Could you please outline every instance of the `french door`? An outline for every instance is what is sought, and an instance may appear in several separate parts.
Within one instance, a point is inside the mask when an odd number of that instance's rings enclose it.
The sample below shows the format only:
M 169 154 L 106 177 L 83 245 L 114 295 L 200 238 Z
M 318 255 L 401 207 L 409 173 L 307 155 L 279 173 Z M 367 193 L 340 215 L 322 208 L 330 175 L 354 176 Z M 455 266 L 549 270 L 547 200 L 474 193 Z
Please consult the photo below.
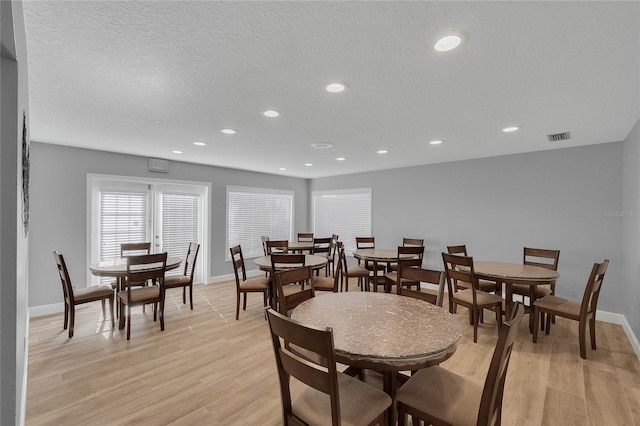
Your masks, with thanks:
M 120 244 L 128 242 L 151 242 L 151 252 L 168 252 L 169 256 L 184 258 L 190 242 L 199 242 L 201 245 L 194 282 L 204 282 L 207 272 L 206 257 L 207 245 L 205 228 L 208 216 L 207 207 L 208 185 L 185 183 L 167 183 L 155 181 L 139 181 L 90 176 L 91 200 L 89 208 L 91 212 L 90 253 L 91 264 L 120 257 Z M 91 277 L 92 285 L 108 283 L 112 279 L 106 278 Z M 167 274 L 179 273 L 183 269 L 179 268 Z

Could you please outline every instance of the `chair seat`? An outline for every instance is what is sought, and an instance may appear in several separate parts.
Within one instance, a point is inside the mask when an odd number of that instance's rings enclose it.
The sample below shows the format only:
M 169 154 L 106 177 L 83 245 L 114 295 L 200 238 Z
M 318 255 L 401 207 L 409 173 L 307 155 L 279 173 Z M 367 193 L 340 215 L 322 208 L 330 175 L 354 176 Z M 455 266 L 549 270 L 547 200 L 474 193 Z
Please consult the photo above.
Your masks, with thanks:
M 332 291 L 334 290 L 335 282 L 335 278 L 333 277 L 314 276 L 313 279 L 313 284 L 315 289 L 318 290 L 328 290 Z
M 89 288 L 74 289 L 74 299 L 76 303 L 84 303 L 107 298 L 113 295 L 113 289 L 109 286 L 94 286 Z
M 524 296 L 529 296 L 530 286 L 525 284 L 512 284 L 512 290 L 513 294 L 516 294 Z M 548 295 L 552 294 L 551 288 L 547 285 L 535 285 L 535 293 L 536 299 L 542 298 Z
M 337 374 L 338 381 L 341 419 L 341 425 L 367 425 L 377 418 L 379 414 L 391 405 L 391 398 L 383 392 L 367 384 L 342 373 Z M 292 400 L 292 409 L 293 413 L 308 424 L 321 425 L 332 425 L 330 399 L 328 395 L 320 392 L 313 388 L 307 387 Z
M 386 279 L 395 283 L 397 283 L 397 272 L 388 272 L 384 274 L 385 279 Z M 402 283 L 406 285 L 406 283 L 411 283 L 414 285 L 419 284 L 419 282 L 410 280 L 403 277 L 402 282 Z
M 347 268 L 347 272 L 349 277 L 362 277 L 360 276 L 368 277 L 370 274 L 370 270 L 364 267 L 360 266 L 355 266 Z
M 486 292 L 496 292 L 496 283 L 492 281 L 482 280 L 478 280 L 478 286 L 481 291 Z M 467 289 L 471 288 L 471 286 L 468 282 L 458 281 L 457 286 L 458 284 L 458 287 L 463 289 Z
M 160 290 L 159 286 L 149 286 L 147 287 L 143 287 L 131 289 L 131 302 L 135 304 L 136 303 L 143 302 L 147 300 L 160 299 Z M 127 301 L 127 290 L 118 292 L 118 297 L 124 301 Z
M 555 313 L 562 313 L 562 316 L 566 316 L 570 318 L 578 320 L 580 316 L 581 303 L 580 303 L 555 296 L 549 295 L 535 301 L 534 305 L 548 312 Z
M 180 287 L 189 285 L 190 281 L 190 277 L 183 275 L 171 275 L 173 276 L 169 276 L 165 277 L 164 284 L 165 288 L 169 288 Z
M 476 296 L 477 304 L 480 306 L 492 305 L 498 303 L 502 303 L 503 300 L 501 296 L 480 291 L 476 291 Z M 458 303 L 460 302 L 468 304 L 473 304 L 473 295 L 471 289 L 467 289 L 463 290 L 459 290 L 453 294 L 453 299 Z
M 435 418 L 440 419 L 442 424 L 461 425 L 476 425 L 483 387 L 445 369 L 438 366 L 422 369 L 412 376 L 397 392 L 397 400 L 409 406 L 428 413 Z
M 256 277 L 252 278 L 246 280 L 240 283 L 240 291 L 263 291 L 269 288 L 269 278 L 265 277 Z

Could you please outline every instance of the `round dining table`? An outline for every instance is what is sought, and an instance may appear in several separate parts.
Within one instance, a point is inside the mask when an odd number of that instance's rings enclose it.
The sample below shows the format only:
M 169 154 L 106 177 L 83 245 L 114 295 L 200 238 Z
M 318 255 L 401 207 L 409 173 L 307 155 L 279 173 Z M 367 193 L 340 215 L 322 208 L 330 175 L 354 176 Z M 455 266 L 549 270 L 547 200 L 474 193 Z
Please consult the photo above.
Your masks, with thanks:
M 383 263 L 388 264 L 398 261 L 398 253 L 397 249 L 389 249 L 368 248 L 364 249 L 358 249 L 353 252 L 353 256 L 357 259 L 367 262 L 373 262 L 373 275 L 369 277 L 369 282 L 374 283 L 373 290 L 377 291 L 378 285 L 385 285 L 385 292 L 389 293 L 391 291 L 391 287 L 386 285 L 386 281 L 383 276 L 378 276 L 378 263 Z M 410 255 L 406 255 L 407 258 L 414 257 Z
M 121 278 L 127 276 L 127 265 L 126 258 L 119 258 L 111 260 L 103 261 L 89 266 L 91 273 L 96 276 L 106 277 Z M 181 257 L 167 257 L 166 268 L 167 271 L 175 269 L 179 267 L 182 261 Z
M 332 327 L 336 361 L 355 368 L 375 370 L 383 374 L 384 390 L 391 396 L 395 407 L 395 395 L 397 384 L 397 371 L 416 370 L 436 365 L 452 356 L 462 335 L 460 326 L 453 315 L 441 308 L 421 300 L 393 294 L 369 292 L 344 292 L 319 295 L 300 304 L 293 310 L 291 318 L 302 323 L 323 328 Z M 395 408 L 393 408 L 390 418 L 395 419 Z

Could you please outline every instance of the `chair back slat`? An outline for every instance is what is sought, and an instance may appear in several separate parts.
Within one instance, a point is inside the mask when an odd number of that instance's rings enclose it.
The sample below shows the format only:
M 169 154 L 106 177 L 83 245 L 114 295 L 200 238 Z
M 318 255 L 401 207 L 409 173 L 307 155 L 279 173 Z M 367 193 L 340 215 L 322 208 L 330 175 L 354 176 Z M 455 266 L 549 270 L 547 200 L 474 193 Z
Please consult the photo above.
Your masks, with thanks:
M 312 254 L 322 256 L 329 258 L 331 250 L 332 239 L 330 237 L 326 238 L 313 238 L 313 245 Z
M 57 267 L 63 291 L 63 295 L 65 299 L 69 302 L 72 306 L 75 302 L 73 288 L 67 267 L 63 255 L 56 251 L 53 251 L 54 257 Z
M 237 287 L 239 287 L 241 282 L 246 281 L 246 271 L 241 247 L 242 246 L 238 245 L 230 248 L 230 253 L 233 266 L 236 283 Z
M 268 255 L 266 242 L 269 241 L 269 237 L 267 236 L 261 236 L 261 240 L 264 256 Z
M 607 271 L 609 260 L 605 259 L 602 263 L 594 263 L 583 297 L 580 315 L 582 321 L 586 320 L 587 314 L 595 315 L 600 292 L 606 271 Z
M 276 295 L 278 300 L 278 311 L 284 315 L 288 315 L 289 312 L 301 303 L 315 296 L 315 293 L 312 281 L 312 271 L 311 267 L 303 267 L 275 272 L 275 278 Z M 292 290 L 285 290 L 285 286 L 293 286 L 295 285 L 299 287 Z
M 444 273 L 441 271 L 412 267 L 406 267 L 399 264 L 397 273 L 399 284 L 404 279 L 409 281 L 437 285 L 438 289 L 436 295 L 427 292 L 417 291 L 398 285 L 396 294 L 417 298 L 442 307 L 444 293 L 445 281 Z
M 120 246 L 120 253 L 121 257 L 125 257 L 133 255 L 143 255 L 150 254 L 151 246 L 151 242 L 143 242 L 141 243 L 122 243 Z
M 442 252 L 442 256 L 447 280 L 447 284 L 450 296 L 458 291 L 457 284 L 458 281 L 469 283 L 472 290 L 473 303 L 475 306 L 477 298 L 476 293 L 478 287 L 478 281 L 474 273 L 473 258 L 469 256 L 454 255 Z
M 536 266 L 556 271 L 558 266 L 560 251 L 558 250 L 524 247 L 523 252 L 523 265 L 529 265 Z
M 297 241 L 300 242 L 313 242 L 314 238 L 314 234 L 312 233 L 298 233 L 297 236 Z
M 143 282 L 149 280 L 158 283 L 162 287 L 164 283 L 164 277 L 166 269 L 167 252 L 154 254 L 130 256 L 127 257 L 127 282 Z
M 460 255 L 464 256 L 468 256 L 466 245 L 455 245 L 451 246 L 447 246 L 447 252 L 450 254 Z
M 375 237 L 356 237 L 356 248 L 359 249 L 375 248 Z
M 200 244 L 196 242 L 191 242 L 189 245 L 186 258 L 185 257 L 184 275 L 189 277 L 193 281 L 194 276 L 196 268 L 195 267 L 200 248 Z
M 405 237 L 403 239 L 403 246 L 424 246 L 424 239 L 409 238 Z
M 265 242 L 267 255 L 271 255 L 273 253 L 288 253 L 288 240 L 269 240 Z

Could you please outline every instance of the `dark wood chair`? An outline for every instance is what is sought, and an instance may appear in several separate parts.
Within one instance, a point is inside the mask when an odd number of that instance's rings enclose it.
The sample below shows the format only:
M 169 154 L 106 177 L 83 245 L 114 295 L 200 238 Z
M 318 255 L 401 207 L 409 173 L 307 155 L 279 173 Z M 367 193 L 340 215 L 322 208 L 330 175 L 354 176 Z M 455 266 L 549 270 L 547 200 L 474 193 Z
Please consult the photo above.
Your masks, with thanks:
M 413 246 L 424 247 L 424 239 L 421 239 L 404 237 L 403 240 L 402 246 L 406 247 Z M 387 264 L 387 270 L 388 272 L 397 270 L 397 265 L 396 261 L 391 263 Z M 422 255 L 424 255 L 424 248 L 423 251 Z
M 368 283 L 368 278 L 371 272 L 363 266 L 357 266 L 349 267 L 347 263 L 346 256 L 343 243 L 341 241 L 338 246 L 340 284 L 340 291 L 343 291 L 343 282 L 344 284 L 344 291 L 348 291 L 349 279 L 352 278 L 357 278 L 361 290 L 367 289 Z
M 103 320 L 106 320 L 105 300 L 109 300 L 109 307 L 112 327 L 115 326 L 113 305 L 114 299 L 114 294 L 113 289 L 109 286 L 94 286 L 85 288 L 77 289 L 73 287 L 63 255 L 55 251 L 53 253 L 62 285 L 65 308 L 64 315 L 64 330 L 69 329 L 68 335 L 70 339 L 74 336 L 75 316 L 75 306 L 96 301 L 101 301 L 102 307 Z
M 375 237 L 371 237 L 356 237 L 356 249 L 375 249 Z M 374 264 L 373 262 L 365 261 L 363 266 L 371 271 L 373 271 Z M 385 269 L 385 265 L 381 263 L 377 263 L 377 269 L 384 271 Z M 358 259 L 358 265 L 361 266 L 361 261 L 362 260 Z
M 337 251 L 339 240 L 339 236 L 336 234 L 332 234 L 330 248 L 330 252 L 328 256 L 328 261 L 327 266 L 332 276 L 336 273 L 336 264 L 335 262 Z
M 269 289 L 269 278 L 260 276 L 247 279 L 246 270 L 243 256 L 241 246 L 238 245 L 230 248 L 231 259 L 233 265 L 236 284 L 236 320 L 240 319 L 239 316 L 241 293 L 243 296 L 243 310 L 246 310 L 246 305 L 248 293 L 263 293 L 263 304 L 265 308 L 268 306 L 267 300 Z
M 282 425 L 304 424 L 311 425 L 329 424 L 336 425 L 365 425 L 384 424 L 385 413 L 392 403 L 391 398 L 385 393 L 354 378 L 337 371 L 331 328 L 323 329 L 303 325 L 269 308 L 267 314 L 279 378 L 282 407 Z M 299 393 L 292 397 L 290 384 L 292 376 L 305 385 Z M 301 357 L 296 350 L 292 352 L 291 347 L 301 348 L 316 355 L 310 359 Z M 323 363 L 317 363 L 313 358 L 320 359 Z
M 196 269 L 195 268 L 197 257 L 199 252 L 200 244 L 193 242 L 189 244 L 189 245 L 185 259 L 183 273 L 179 275 L 170 275 L 165 277 L 164 284 L 165 289 L 180 288 L 181 286 L 183 290 L 182 299 L 184 304 L 186 304 L 186 292 L 188 287 L 189 293 L 190 309 L 193 310 L 193 282 Z
M 579 338 L 580 354 L 581 358 L 586 359 L 586 333 L 587 323 L 589 324 L 591 345 L 592 350 L 596 350 L 596 336 L 595 332 L 597 305 L 604 277 L 610 261 L 606 259 L 601 263 L 595 263 L 590 274 L 581 303 L 573 301 L 552 295 L 548 295 L 533 302 L 535 322 L 533 332 L 533 343 L 537 342 L 540 315 L 544 313 L 559 316 L 579 322 Z M 551 325 L 551 321 L 547 321 L 545 333 L 549 334 Z
M 445 275 L 443 271 L 432 270 L 419 267 L 406 267 L 400 262 L 397 273 L 402 283 L 405 279 L 410 282 L 414 282 L 418 284 L 418 291 L 404 286 L 397 286 L 397 294 L 399 295 L 412 297 L 423 300 L 438 306 L 442 307 L 443 303 L 445 283 Z M 425 289 L 421 292 L 420 288 L 422 283 L 434 285 L 438 285 L 437 290 Z
M 471 257 L 448 254 L 443 252 L 442 254 L 448 287 L 449 297 L 449 309 L 452 314 L 455 309 L 455 305 L 461 305 L 469 308 L 470 320 L 474 328 L 474 343 L 477 342 L 477 330 L 480 317 L 480 312 L 485 309 L 489 309 L 494 311 L 496 316 L 496 321 L 499 329 L 502 323 L 502 308 L 503 300 L 501 296 L 483 291 L 479 289 L 478 280 L 474 272 L 473 258 Z M 459 282 L 470 283 L 470 288 L 463 289 L 458 286 Z
M 151 242 L 142 242 L 140 243 L 122 243 L 120 246 L 120 257 L 123 258 L 134 255 L 147 255 L 151 253 Z M 119 288 L 119 284 L 117 280 L 111 283 L 112 288 L 117 292 L 124 288 Z M 140 286 L 147 286 L 148 284 L 146 281 L 144 282 L 127 283 L 127 285 Z M 119 303 L 116 308 L 116 311 L 119 312 Z M 143 304 L 143 312 L 145 311 L 145 307 Z
M 338 292 L 339 288 L 340 275 L 339 271 L 330 276 L 313 276 L 313 284 L 316 291 L 325 291 Z M 337 268 L 341 268 L 341 260 L 339 257 Z
M 532 248 L 528 247 L 523 247 L 523 264 L 535 266 L 557 271 L 559 260 L 560 250 Z M 550 295 L 555 295 L 555 281 L 547 285 L 535 285 L 534 300 L 530 301 L 529 309 L 535 300 Z M 522 302 L 527 306 L 525 302 L 525 297 L 530 297 L 530 286 L 525 284 L 512 284 L 512 294 L 522 296 Z M 544 326 L 544 317 L 541 324 Z
M 164 279 L 166 268 L 167 252 L 162 253 L 145 255 L 135 255 L 127 257 L 127 272 L 125 284 L 125 289 L 118 292 L 118 296 L 120 308 L 120 325 L 126 320 L 127 332 L 127 340 L 130 340 L 131 316 L 131 307 L 140 305 L 153 304 L 154 308 L 154 321 L 156 321 L 159 312 L 161 331 L 164 331 Z M 153 285 L 142 287 L 135 287 L 129 283 L 147 282 L 150 281 Z M 128 307 L 125 316 L 124 306 Z
M 289 316 L 289 312 L 301 303 L 315 296 L 314 286 L 312 280 L 312 268 L 304 266 L 299 268 L 277 271 L 274 275 L 276 292 L 278 303 L 278 311 L 284 315 Z
M 499 284 L 493 281 L 478 279 L 479 289 L 485 292 L 494 293 L 498 294 L 502 292 Z M 465 245 L 459 245 L 455 246 L 447 246 L 447 252 L 450 254 L 465 256 L 468 256 L 467 250 Z M 469 283 L 462 282 L 458 282 L 457 284 L 459 288 L 465 289 L 470 287 Z
M 261 236 L 261 241 L 263 249 L 263 252 L 265 256 L 269 254 L 267 251 L 267 247 L 266 242 L 269 241 L 269 237 L 267 236 Z
M 399 261 L 392 266 L 397 270 L 401 265 L 404 267 L 416 267 L 418 268 L 422 266 L 424 251 L 424 246 L 398 246 L 397 251 Z M 393 285 L 398 285 L 398 275 L 397 271 L 393 271 L 385 273 L 385 291 L 389 291 Z M 416 286 L 418 291 L 420 290 L 420 283 L 413 281 L 413 282 L 405 279 L 401 281 L 402 285 L 409 287 Z
M 273 253 L 288 253 L 288 240 L 269 240 L 265 242 L 267 253 L 267 255 L 271 255 Z
M 484 426 L 501 424 L 501 413 L 505 381 L 513 346 L 519 325 L 524 314 L 524 307 L 518 302 L 514 311 L 514 317 L 501 328 L 484 384 L 480 385 L 471 380 L 456 374 L 439 366 L 423 369 L 414 374 L 397 392 L 399 416 L 398 426 L 404 426 L 407 414 L 411 415 L 415 425 L 418 420 L 423 420 L 425 424 L 444 425 Z
M 327 238 L 313 238 L 313 248 L 310 254 L 321 256 L 327 258 L 327 263 L 325 267 L 325 276 L 329 276 L 329 260 L 331 252 L 331 247 L 332 241 L 331 236 Z M 319 271 L 315 272 L 318 273 Z

